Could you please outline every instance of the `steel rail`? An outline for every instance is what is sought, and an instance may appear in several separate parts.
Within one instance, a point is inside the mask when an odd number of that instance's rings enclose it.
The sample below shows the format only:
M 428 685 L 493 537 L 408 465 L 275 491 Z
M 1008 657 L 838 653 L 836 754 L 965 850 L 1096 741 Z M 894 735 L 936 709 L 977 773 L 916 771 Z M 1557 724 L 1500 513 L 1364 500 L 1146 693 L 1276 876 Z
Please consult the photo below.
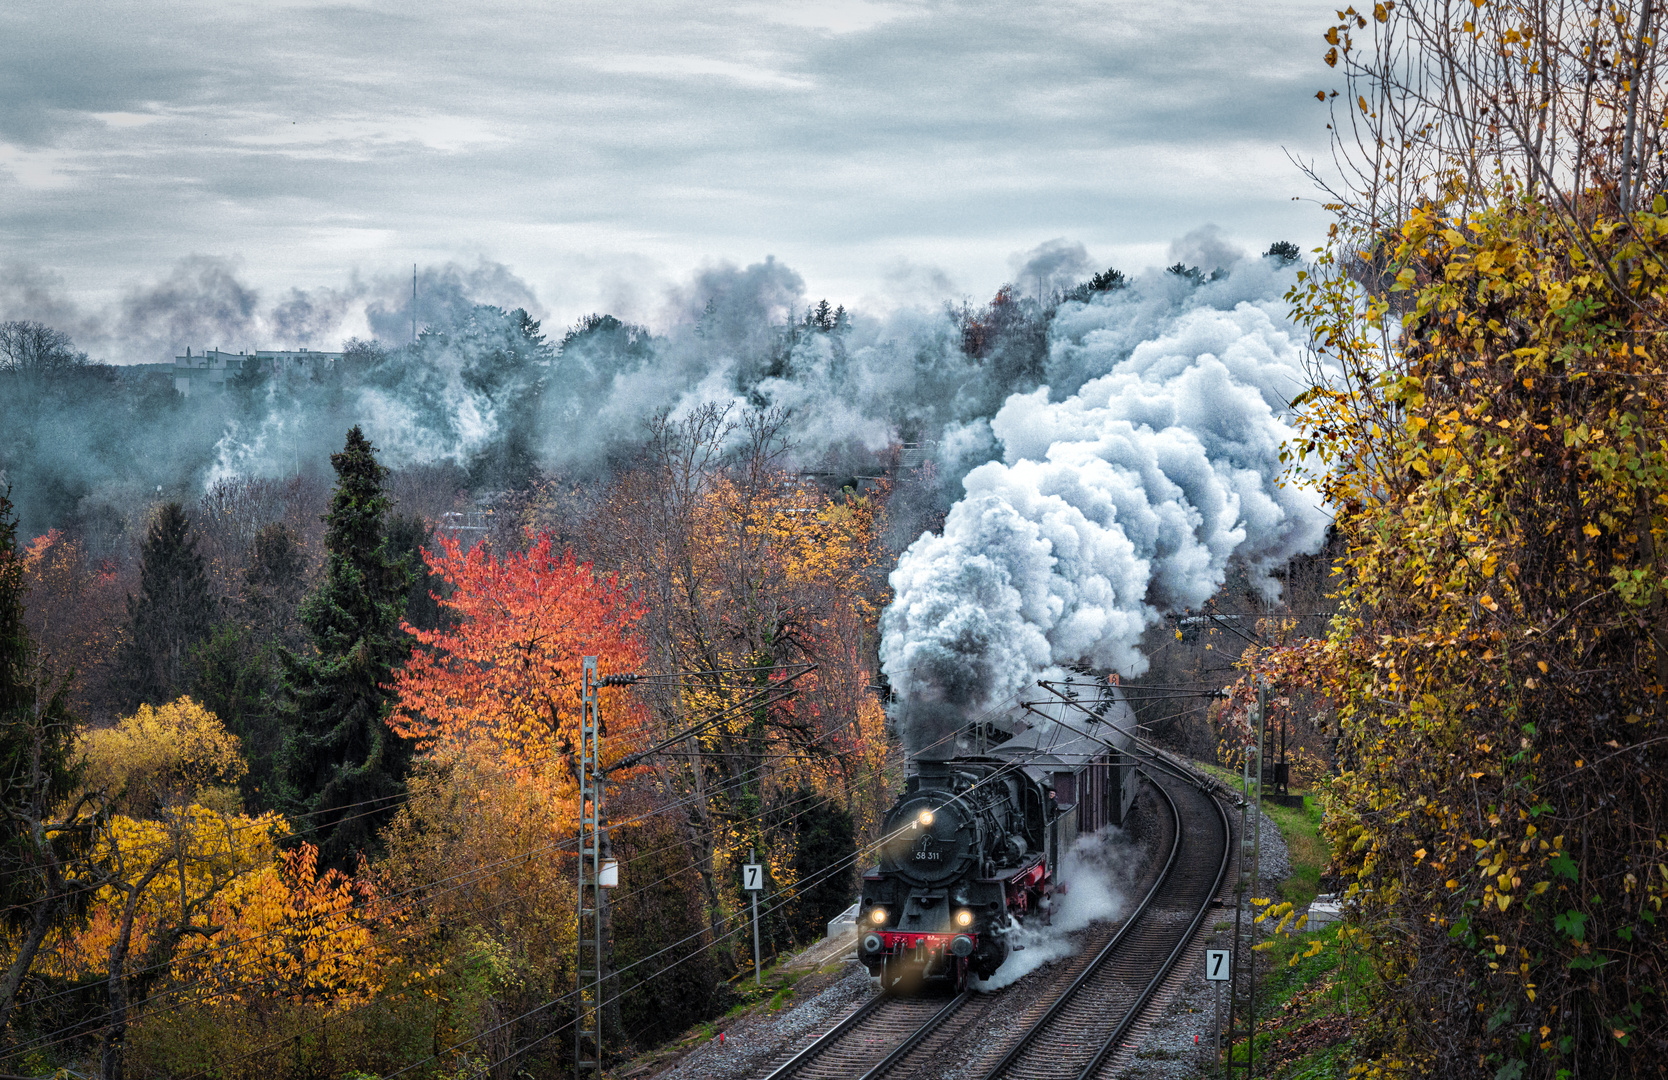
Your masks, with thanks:
M 782 1080 L 805 1068 L 834 1047 L 852 1030 L 868 1019 L 888 1002 L 915 1000 L 902 998 L 885 991 L 876 994 L 838 1024 L 808 1045 L 766 1076 L 764 1080 Z M 904 1042 L 863 1075 L 868 1078 L 877 1076 L 934 1031 L 972 997 L 972 992 L 965 990 L 955 996 L 920 1025 Z
M 1051 1021 L 1062 1011 L 1078 992 L 1111 956 L 1148 909 L 1172 871 L 1181 848 L 1183 832 L 1180 812 L 1171 796 L 1161 785 L 1153 784 L 1154 788 L 1162 795 L 1175 823 L 1171 848 L 1165 865 L 1137 908 L 1096 956 L 1027 1030 L 997 1064 L 985 1073 L 985 1080 L 997 1080 L 1039 1036 Z
M 783 1080 L 822 1053 L 847 1031 L 871 1015 L 888 1000 L 888 995 L 882 993 L 875 995 L 834 1027 L 808 1045 L 766 1076 L 763 1080 Z
M 971 999 L 973 991 L 963 990 L 923 1024 L 901 1044 L 863 1075 L 859 1080 L 877 1080 L 932 1033 L 945 1021 Z
M 1205 895 L 1184 932 L 1085 1067 L 1073 1074 L 1080 1080 L 1087 1080 L 1103 1065 L 1141 1015 L 1198 930 L 1223 884 L 1233 851 L 1231 823 L 1219 800 L 1211 794 L 1202 778 L 1155 754 L 1145 764 L 1172 775 L 1200 792 L 1216 811 L 1223 835 L 1222 854 L 1211 890 Z M 996 1065 L 985 1073 L 985 1080 L 995 1080 L 1014 1065 L 1023 1054 L 1113 956 L 1128 932 L 1138 924 L 1154 898 L 1171 877 L 1183 839 L 1183 820 L 1178 806 L 1163 786 L 1153 785 L 1163 795 L 1175 822 L 1175 835 L 1166 865 L 1136 911 L 1126 921 L 1115 936 Z
M 1200 790 L 1218 813 L 1223 830 L 1223 853 L 1212 888 L 1168 956 L 1134 1003 L 1088 1064 L 1078 1073 L 1078 1080 L 1089 1080 L 1115 1050 L 1175 965 L 1203 922 L 1215 898 L 1219 895 L 1231 861 L 1233 842 L 1231 823 L 1221 803 L 1190 776 L 1171 765 L 1170 770 Z

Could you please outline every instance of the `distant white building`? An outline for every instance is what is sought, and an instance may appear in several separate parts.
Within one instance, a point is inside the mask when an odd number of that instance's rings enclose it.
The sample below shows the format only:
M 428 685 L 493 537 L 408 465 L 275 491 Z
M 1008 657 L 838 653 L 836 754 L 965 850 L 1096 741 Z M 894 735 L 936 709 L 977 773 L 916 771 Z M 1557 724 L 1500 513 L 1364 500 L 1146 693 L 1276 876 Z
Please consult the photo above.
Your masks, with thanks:
M 174 360 L 173 377 L 175 389 L 187 397 L 210 390 L 224 391 L 227 380 L 252 367 L 264 373 L 326 374 L 333 373 L 344 355 L 339 352 L 325 352 L 306 349 L 288 350 L 257 350 L 253 353 L 241 352 L 235 354 L 214 349 L 195 353 L 188 347 L 184 355 L 177 355 Z

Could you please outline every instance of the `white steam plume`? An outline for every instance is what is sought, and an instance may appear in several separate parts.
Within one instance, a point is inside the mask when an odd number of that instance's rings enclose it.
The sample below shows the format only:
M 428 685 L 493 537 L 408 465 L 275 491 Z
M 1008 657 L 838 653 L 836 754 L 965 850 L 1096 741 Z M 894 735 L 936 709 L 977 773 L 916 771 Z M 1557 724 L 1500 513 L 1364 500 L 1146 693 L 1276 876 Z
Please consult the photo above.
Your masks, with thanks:
M 1123 831 L 1111 827 L 1079 838 L 1062 857 L 1059 877 L 1060 889 L 1049 901 L 1049 921 L 1033 919 L 1024 924 L 1012 921 L 1006 933 L 1010 954 L 988 980 L 975 980 L 974 988 L 988 993 L 1006 986 L 1052 961 L 1073 955 L 1077 947 L 1069 936 L 1095 922 L 1118 919 L 1127 905 L 1121 886 L 1133 855 Z
M 1280 587 L 1269 573 L 1295 555 L 1319 549 L 1328 523 L 1317 493 L 1302 486 L 1281 486 L 1280 445 L 1292 435 L 1286 404 L 1305 384 L 1299 341 L 1274 300 L 1241 301 L 1245 292 L 1276 296 L 1277 270 L 1259 261 L 1236 265 L 1228 279 L 1194 289 L 1161 275 L 1057 318 L 1049 367 L 1058 371 L 1100 372 L 1063 400 L 1051 400 L 1048 387 L 1010 397 L 989 424 L 1004 454 L 965 475 L 965 495 L 948 513 L 941 534 L 924 534 L 905 552 L 891 578 L 895 599 L 883 616 L 882 666 L 901 698 L 906 741 L 917 746 L 947 718 L 996 706 L 1054 665 L 1084 662 L 1134 677 L 1147 669 L 1139 640 L 1165 613 L 1201 605 L 1222 586 L 1231 560 L 1244 564 L 1254 587 L 1273 599 Z M 1131 323 L 1148 333 L 1131 348 Z

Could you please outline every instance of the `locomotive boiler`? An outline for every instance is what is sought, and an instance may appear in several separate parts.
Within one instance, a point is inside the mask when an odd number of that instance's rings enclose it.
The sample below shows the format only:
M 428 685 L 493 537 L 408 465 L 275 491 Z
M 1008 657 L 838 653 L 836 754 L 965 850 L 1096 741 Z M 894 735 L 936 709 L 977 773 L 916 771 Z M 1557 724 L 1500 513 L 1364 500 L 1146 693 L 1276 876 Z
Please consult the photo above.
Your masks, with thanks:
M 1019 921 L 1046 917 L 1051 895 L 1060 887 L 1059 862 L 1076 837 L 1125 820 L 1135 795 L 1134 762 L 1127 749 L 1135 717 L 1113 686 L 1096 718 L 1071 720 L 1071 729 L 1047 724 L 979 753 L 914 762 L 906 787 L 884 819 L 878 864 L 864 874 L 858 913 L 858 958 L 891 992 L 910 992 L 933 983 L 964 989 L 970 976 L 989 978 L 1009 955 L 1008 931 Z

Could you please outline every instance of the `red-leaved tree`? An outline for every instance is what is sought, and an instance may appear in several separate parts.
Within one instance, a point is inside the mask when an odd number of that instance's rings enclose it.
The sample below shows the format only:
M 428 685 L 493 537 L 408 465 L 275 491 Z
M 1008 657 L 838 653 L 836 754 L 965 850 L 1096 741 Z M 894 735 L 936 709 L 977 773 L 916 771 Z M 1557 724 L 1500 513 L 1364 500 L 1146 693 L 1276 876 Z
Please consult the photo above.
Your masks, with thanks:
M 397 702 L 388 723 L 403 736 L 416 739 L 423 750 L 440 754 L 481 750 L 529 781 L 566 786 L 572 779 L 572 758 L 577 750 L 582 656 L 597 655 L 601 673 L 637 670 L 645 653 L 635 629 L 644 609 L 612 577 L 602 578 L 570 553 L 555 554 L 549 535 L 541 535 L 529 550 L 496 556 L 485 543 L 464 554 L 456 542 L 441 537 L 438 552 L 424 552 L 432 571 L 451 591 L 441 602 L 456 618 L 455 629 L 425 631 L 406 626 L 417 642 L 410 659 L 396 675 Z M 640 727 L 630 695 L 604 689 L 603 715 L 615 730 L 604 742 L 605 759 L 618 758 L 634 748 L 629 729 Z

